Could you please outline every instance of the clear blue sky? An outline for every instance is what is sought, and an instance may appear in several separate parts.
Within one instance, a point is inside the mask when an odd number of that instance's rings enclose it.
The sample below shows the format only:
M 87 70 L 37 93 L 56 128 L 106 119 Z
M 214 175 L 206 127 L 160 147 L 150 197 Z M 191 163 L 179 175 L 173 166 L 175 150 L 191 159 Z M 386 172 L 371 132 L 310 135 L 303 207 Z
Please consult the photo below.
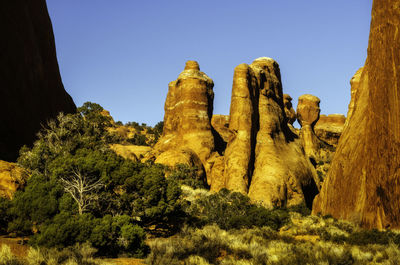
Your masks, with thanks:
M 358 68 L 364 64 L 367 52 L 372 0 L 284 0 L 280 1 L 272 0 L 204 0 L 200 1 L 184 0 L 47 0 L 56 38 L 57 54 L 65 87 L 78 106 L 87 101 L 97 102 L 110 111 L 115 120 L 143 122 L 152 125 L 163 119 L 163 109 L 169 82 L 175 80 L 184 67 L 185 61 L 190 59 L 198 61 L 201 69 L 214 80 L 214 114 L 229 114 L 233 69 L 237 64 L 250 63 L 256 58 L 265 56 L 273 58 L 280 64 L 284 92 L 292 96 L 295 109 L 298 97 L 303 94 L 313 94 L 321 99 L 321 113 L 347 113 L 347 107 L 350 100 L 350 88 L 349 81 Z

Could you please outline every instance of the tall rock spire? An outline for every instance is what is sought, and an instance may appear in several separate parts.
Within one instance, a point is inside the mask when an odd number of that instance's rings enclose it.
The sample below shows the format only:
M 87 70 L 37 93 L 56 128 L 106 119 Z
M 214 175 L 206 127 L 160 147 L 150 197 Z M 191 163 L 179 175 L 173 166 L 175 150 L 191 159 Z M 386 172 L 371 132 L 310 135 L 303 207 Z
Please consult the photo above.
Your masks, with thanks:
M 373 0 L 372 16 L 367 59 L 364 67 L 357 82 L 357 90 L 352 96 L 352 102 L 347 121 L 336 152 L 327 178 L 324 182 L 322 190 L 315 200 L 313 207 L 313 213 L 330 214 L 336 218 L 342 218 L 357 222 L 365 227 L 386 228 L 400 228 L 400 172 L 399 168 L 400 162 L 400 36 L 399 32 L 400 24 L 400 4 L 398 0 Z

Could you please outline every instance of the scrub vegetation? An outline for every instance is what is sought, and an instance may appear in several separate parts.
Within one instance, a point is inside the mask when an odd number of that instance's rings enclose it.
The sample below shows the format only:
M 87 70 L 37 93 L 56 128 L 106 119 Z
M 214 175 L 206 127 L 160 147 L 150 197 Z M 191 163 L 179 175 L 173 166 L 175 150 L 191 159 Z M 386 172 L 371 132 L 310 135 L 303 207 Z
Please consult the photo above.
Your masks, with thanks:
M 0 265 L 4 264 L 107 264 L 98 257 L 130 257 L 143 258 L 147 264 L 400 264 L 400 234 L 394 231 L 364 230 L 349 222 L 335 220 L 331 217 L 311 216 L 310 211 L 305 205 L 298 205 L 287 208 L 267 209 L 251 202 L 247 196 L 224 189 L 215 193 L 209 192 L 197 168 L 180 165 L 170 168 L 158 164 L 137 162 L 125 159 L 113 152 L 108 146 L 116 140 L 107 129 L 111 124 L 110 117 L 101 114 L 103 109 L 100 105 L 88 102 L 83 105 L 76 114 L 59 115 L 57 120 L 49 122 L 39 134 L 32 148 L 25 147 L 21 149 L 18 163 L 30 172 L 31 176 L 22 190 L 16 192 L 12 200 L 0 199 L 0 233 L 7 236 L 28 238 L 29 250 L 26 257 L 16 257 L 6 245 L 1 246 Z M 150 130 L 147 126 L 130 123 L 138 130 Z M 153 129 L 159 136 L 162 132 L 162 123 Z

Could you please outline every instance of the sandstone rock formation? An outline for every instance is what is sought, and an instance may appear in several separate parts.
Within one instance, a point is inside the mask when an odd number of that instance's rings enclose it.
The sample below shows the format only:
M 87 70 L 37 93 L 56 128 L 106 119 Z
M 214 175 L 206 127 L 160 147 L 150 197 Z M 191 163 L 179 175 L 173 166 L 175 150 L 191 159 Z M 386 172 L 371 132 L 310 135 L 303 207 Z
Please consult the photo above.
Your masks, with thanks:
M 235 68 L 234 73 L 231 98 L 230 113 L 229 129 L 232 133 L 227 145 L 225 152 L 225 165 L 224 173 L 225 187 L 229 189 L 247 194 L 249 186 L 249 182 L 254 168 L 256 133 L 258 129 L 258 104 L 259 83 L 253 70 L 248 64 L 241 64 Z
M 129 159 L 133 161 L 141 161 L 146 155 L 152 151 L 152 148 L 149 146 L 128 145 L 118 144 L 111 144 L 110 147 L 115 153 L 121 156 L 126 159 Z
M 196 62 L 188 61 L 185 68 L 176 81 L 170 83 L 165 105 L 164 128 L 162 136 L 152 152 L 155 158 L 155 162 L 171 166 L 182 163 L 204 169 L 203 173 L 207 176 L 207 182 L 213 192 L 225 188 L 246 194 L 253 200 L 261 203 L 268 207 L 296 205 L 305 202 L 310 208 L 314 197 L 318 193 L 319 181 L 315 169 L 306 155 L 298 135 L 289 128 L 296 118 L 289 95 L 283 96 L 279 66 L 273 59 L 264 57 L 255 60 L 251 65 L 243 64 L 236 67 L 234 71 L 230 112 L 230 116 L 218 115 L 212 116 L 213 94 L 213 81 L 201 71 Z M 318 118 L 304 117 L 305 122 L 313 126 Z M 226 148 L 220 148 L 218 136 L 226 143 Z
M 320 105 L 320 100 L 318 97 L 308 94 L 306 94 L 299 97 L 298 101 L 297 112 L 297 118 L 300 125 L 301 125 L 300 136 L 305 152 L 307 156 L 315 161 L 320 147 L 320 141 L 314 132 L 314 127 L 317 122 L 319 118 L 320 110 L 319 103 Z
M 358 91 L 363 88 L 361 87 L 360 86 L 360 82 L 364 67 L 361 67 L 355 74 L 350 81 L 351 87 L 351 100 L 349 104 L 348 110 L 347 119 L 345 124 L 347 125 L 348 121 L 352 115 L 355 107 L 355 103 L 357 91 Z
M 192 150 L 188 148 L 184 149 L 185 148 L 178 148 L 176 149 L 171 149 L 167 151 L 162 153 L 156 158 L 155 163 L 163 164 L 172 168 L 179 164 L 187 165 L 192 168 L 197 168 L 197 174 L 199 178 L 203 178 L 205 181 L 205 173 L 202 161 L 201 161 L 196 153 Z
M 314 197 L 318 192 L 318 180 L 315 170 L 310 162 L 305 155 L 300 142 L 288 127 L 287 119 L 285 113 L 279 65 L 273 60 L 269 58 L 259 58 L 254 61 L 251 66 L 256 75 L 257 79 L 259 98 L 257 102 L 258 122 L 255 127 L 258 129 L 256 138 L 255 151 L 254 171 L 251 180 L 249 191 L 249 196 L 253 201 L 257 201 L 268 207 L 296 205 L 305 202 L 310 207 Z
M 13 195 L 16 191 L 24 186 L 29 176 L 27 172 L 16 164 L 3 161 L 0 161 L 0 196 L 5 198 L 12 199 Z
M 3 1 L 0 11 L 0 31 L 3 39 L 0 43 L 1 56 L 0 65 L 0 123 L 2 128 L 0 132 L 0 158 L 11 161 L 16 159 L 20 147 L 25 144 L 31 144 L 34 140 L 37 132 L 48 119 L 55 118 L 59 112 L 75 112 L 76 108 L 71 98 L 64 89 L 60 75 L 56 55 L 55 45 L 51 22 L 48 14 L 45 0 L 20 0 L 16 1 Z
M 371 28 L 369 39 L 368 55 L 357 89 L 353 97 L 354 106 L 343 132 L 338 146 L 327 178 L 324 182 L 320 195 L 314 200 L 313 213 L 330 214 L 336 218 L 348 219 L 359 223 L 365 227 L 388 228 L 400 228 L 400 213 L 399 209 L 400 201 L 400 173 L 398 169 L 400 161 L 400 34 L 398 34 L 400 26 L 400 5 L 398 0 L 373 0 Z
M 339 114 L 335 114 L 327 116 L 323 115 L 319 116 L 320 110 L 319 104 L 321 99 L 312 95 L 303 95 L 299 97 L 297 110 L 298 121 L 301 126 L 299 134 L 302 144 L 306 154 L 316 169 L 320 183 L 324 180 L 330 167 L 331 161 L 344 124 L 345 117 Z
M 295 110 L 293 109 L 292 102 L 291 103 L 292 99 L 289 94 L 285 94 L 283 95 L 284 103 L 284 108 L 286 116 L 288 120 L 288 122 L 291 126 L 296 121 L 297 117 Z
M 208 179 L 212 190 L 217 191 L 224 188 L 248 194 L 253 201 L 259 202 L 268 207 L 300 204 L 305 201 L 311 207 L 312 199 L 318 191 L 317 178 L 315 170 L 305 154 L 300 141 L 294 133 L 288 128 L 288 119 L 285 113 L 284 97 L 282 93 L 279 65 L 272 59 L 264 57 L 255 60 L 251 65 L 241 64 L 235 68 L 234 73 L 229 121 L 229 137 L 226 149 L 223 156 L 214 153 L 209 160 L 213 167 Z M 286 97 L 286 105 L 290 113 L 294 112 L 288 103 L 290 103 L 289 97 Z
M 229 130 L 229 115 L 220 115 L 216 114 L 212 116 L 211 123 L 212 126 L 216 131 L 222 138 L 224 142 L 228 142 L 231 135 L 230 131 Z
M 337 146 L 338 142 L 343 130 L 344 125 L 346 121 L 346 117 L 344 115 L 340 114 L 331 114 L 329 115 L 320 115 L 320 117 L 318 121 L 315 125 L 314 127 L 314 131 L 318 138 L 332 146 Z
M 177 80 L 170 82 L 165 107 L 164 125 L 163 134 L 154 148 L 155 157 L 159 157 L 162 153 L 171 151 L 172 152 L 179 150 L 181 156 L 192 154 L 189 156 L 195 155 L 199 158 L 207 172 L 211 169 L 207 161 L 215 147 L 214 140 L 214 136 L 212 131 L 211 122 L 214 95 L 213 90 L 213 81 L 205 73 L 201 72 L 198 63 L 194 61 L 188 61 L 183 72 L 179 75 Z M 184 159 L 179 159 L 179 162 L 183 161 L 192 160 L 191 156 Z M 159 158 L 155 161 L 161 163 L 161 159 Z M 171 157 L 168 154 L 163 156 Z

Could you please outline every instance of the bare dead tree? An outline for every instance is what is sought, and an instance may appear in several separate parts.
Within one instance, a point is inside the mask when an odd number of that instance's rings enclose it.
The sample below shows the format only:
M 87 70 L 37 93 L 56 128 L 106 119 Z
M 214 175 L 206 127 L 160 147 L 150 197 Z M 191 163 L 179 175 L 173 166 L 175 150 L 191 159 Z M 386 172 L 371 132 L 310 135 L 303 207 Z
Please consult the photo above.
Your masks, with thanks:
M 72 174 L 69 178 L 61 178 L 60 180 L 63 186 L 65 191 L 69 193 L 78 205 L 78 211 L 80 216 L 93 202 L 96 198 L 96 191 L 100 189 L 103 185 L 100 179 L 96 181 L 92 178 L 88 177 L 84 175 L 78 170 L 73 169 Z

